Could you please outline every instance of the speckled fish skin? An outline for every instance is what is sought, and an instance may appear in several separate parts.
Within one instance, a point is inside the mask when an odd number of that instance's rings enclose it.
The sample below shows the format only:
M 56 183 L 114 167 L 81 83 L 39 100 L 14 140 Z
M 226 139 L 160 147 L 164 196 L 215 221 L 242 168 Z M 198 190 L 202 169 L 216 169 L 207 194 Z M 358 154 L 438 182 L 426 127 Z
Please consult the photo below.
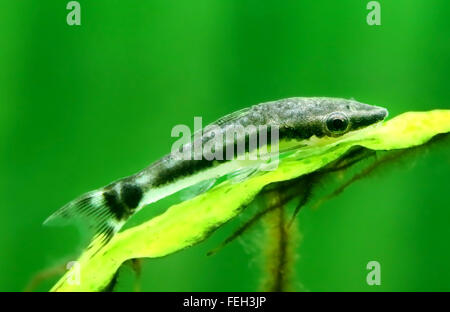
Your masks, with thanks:
M 127 219 L 142 207 L 201 181 L 218 177 L 237 168 L 230 165 L 234 160 L 181 159 L 170 153 L 141 171 L 131 176 L 116 181 L 104 187 L 86 194 L 69 203 L 49 217 L 48 221 L 59 218 L 66 219 L 79 218 L 96 232 L 103 235 L 106 242 L 118 231 Z M 338 137 L 345 133 L 363 128 L 383 120 L 388 114 L 385 108 L 365 104 L 352 100 L 322 97 L 306 98 L 296 97 L 258 104 L 233 113 L 222 118 L 213 123 L 216 128 L 215 132 L 223 133 L 247 126 L 266 126 L 270 128 L 277 127 L 279 131 L 279 140 L 309 140 L 312 136 L 321 137 Z M 199 138 L 203 145 L 213 139 L 212 131 L 204 131 Z M 223 146 L 224 151 L 231 144 L 236 144 L 241 138 L 231 141 L 224 141 Z M 184 150 L 193 151 L 194 142 L 183 145 Z M 344 131 L 330 131 L 333 128 L 342 127 Z
M 347 132 L 359 129 L 382 120 L 387 116 L 387 109 L 361 103 L 356 101 L 337 98 L 300 98 L 296 97 L 258 104 L 224 117 L 213 123 L 223 132 L 232 131 L 237 127 L 258 126 L 278 127 L 280 139 L 294 139 L 301 140 L 308 139 L 313 135 L 317 137 L 342 135 L 343 133 L 336 135 L 326 129 L 324 120 L 331 114 L 336 112 L 345 113 L 349 120 L 349 127 Z M 135 176 L 140 177 L 148 175 L 147 183 L 149 187 L 159 186 L 169 183 L 183 175 L 195 173 L 188 168 L 200 170 L 213 164 L 205 160 L 194 160 L 192 156 L 190 160 L 179 160 L 170 153 Z M 204 131 L 200 139 L 204 145 L 212 139 L 211 131 Z M 188 150 L 193 150 L 192 143 L 188 143 L 183 147 Z M 236 143 L 234 142 L 226 142 L 223 145 Z

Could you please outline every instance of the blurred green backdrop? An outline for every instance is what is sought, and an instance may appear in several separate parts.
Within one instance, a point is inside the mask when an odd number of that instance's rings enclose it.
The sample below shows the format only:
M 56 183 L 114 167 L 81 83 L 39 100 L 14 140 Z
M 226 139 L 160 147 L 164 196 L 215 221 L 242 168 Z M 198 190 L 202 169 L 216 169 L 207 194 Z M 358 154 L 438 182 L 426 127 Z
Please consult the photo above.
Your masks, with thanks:
M 0 291 L 22 291 L 31 277 L 41 270 L 76 257 L 82 246 L 76 228 L 46 228 L 40 224 L 49 214 L 78 195 L 140 170 L 169 151 L 174 139 L 169 135 L 173 126 L 181 123 L 193 126 L 193 116 L 202 116 L 206 123 L 234 110 L 260 102 L 293 96 L 330 96 L 351 98 L 388 108 L 392 117 L 404 111 L 449 108 L 450 36 L 450 7 L 447 0 L 411 0 L 381 1 L 381 26 L 367 26 L 367 1 L 287 0 L 283 1 L 217 0 L 127 0 L 80 0 L 82 26 L 67 26 L 67 1 L 1 0 L 0 8 Z M 450 164 L 448 152 L 438 151 L 406 165 L 355 184 L 339 197 L 325 204 L 318 210 L 304 209 L 300 214 L 299 226 L 302 236 L 297 267 L 299 290 L 328 291 L 450 290 L 450 231 L 449 188 Z M 257 289 L 260 267 L 252 248 L 252 238 L 244 239 L 244 244 L 234 243 L 212 258 L 204 254 L 225 238 L 240 222 L 236 220 L 218 231 L 204 243 L 171 256 L 144 262 L 142 289 L 154 291 L 249 291 Z M 382 286 L 367 286 L 366 265 L 371 259 L 381 262 Z M 56 279 L 52 278 L 41 284 L 36 290 L 47 290 Z

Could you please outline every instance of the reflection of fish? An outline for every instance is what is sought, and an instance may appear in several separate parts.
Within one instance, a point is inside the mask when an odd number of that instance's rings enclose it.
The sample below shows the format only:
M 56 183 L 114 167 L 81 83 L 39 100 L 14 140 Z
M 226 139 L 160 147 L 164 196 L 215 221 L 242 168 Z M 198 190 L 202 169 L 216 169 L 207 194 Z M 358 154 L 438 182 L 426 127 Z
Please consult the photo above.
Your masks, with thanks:
M 234 152 L 231 157 L 223 157 L 223 160 L 209 160 L 196 157 L 180 158 L 178 154 L 172 152 L 136 174 L 116 181 L 104 187 L 87 193 L 67 204 L 50 216 L 45 223 L 53 223 L 53 221 L 78 219 L 94 230 L 96 234 L 101 234 L 104 244 L 119 230 L 129 217 L 146 205 L 186 188 L 198 185 L 204 190 L 213 185 L 216 179 L 230 174 L 248 176 L 255 171 L 248 159 L 244 161 L 238 158 L 239 154 L 254 152 L 266 145 L 270 145 L 270 139 L 258 142 L 256 147 L 245 146 L 245 150 Z M 242 128 L 253 127 L 257 133 L 261 126 L 278 130 L 280 147 L 285 142 L 294 142 L 293 146 L 301 146 L 313 137 L 338 137 L 348 132 L 360 129 L 383 120 L 387 115 L 387 109 L 360 103 L 356 101 L 334 98 L 289 98 L 281 100 L 254 105 L 226 116 L 213 123 L 215 133 L 207 129 L 201 133 L 199 140 L 204 144 L 214 139 L 219 134 Z M 230 146 L 235 147 L 240 143 L 248 141 L 249 134 L 236 131 L 232 138 L 222 141 L 221 150 L 225 152 Z M 196 142 L 194 138 L 194 142 L 183 145 L 182 150 L 194 154 Z

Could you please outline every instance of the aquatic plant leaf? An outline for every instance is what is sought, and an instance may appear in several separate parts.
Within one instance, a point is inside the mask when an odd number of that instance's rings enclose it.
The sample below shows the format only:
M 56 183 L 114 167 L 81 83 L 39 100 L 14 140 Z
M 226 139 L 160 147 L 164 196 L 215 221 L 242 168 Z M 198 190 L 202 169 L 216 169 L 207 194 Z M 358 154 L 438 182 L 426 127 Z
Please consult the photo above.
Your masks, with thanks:
M 166 212 L 144 223 L 117 234 L 103 249 L 95 254 L 95 248 L 87 249 L 78 260 L 79 266 L 74 266 L 57 282 L 51 291 L 100 291 L 106 288 L 121 265 L 127 260 L 137 258 L 152 258 L 165 256 L 191 246 L 204 240 L 216 229 L 240 213 L 244 207 L 251 202 L 263 187 L 271 183 L 290 180 L 315 171 L 337 159 L 353 146 L 360 146 L 375 150 L 388 150 L 409 148 L 423 144 L 438 134 L 450 132 L 450 110 L 434 110 L 426 112 L 408 112 L 374 127 L 369 127 L 357 132 L 337 138 L 319 139 L 313 144 L 302 148 L 281 160 L 276 170 L 261 173 L 239 183 L 227 180 L 196 197 L 170 207 Z M 80 283 L 73 283 L 73 276 L 79 273 L 74 269 L 80 269 L 79 275 Z

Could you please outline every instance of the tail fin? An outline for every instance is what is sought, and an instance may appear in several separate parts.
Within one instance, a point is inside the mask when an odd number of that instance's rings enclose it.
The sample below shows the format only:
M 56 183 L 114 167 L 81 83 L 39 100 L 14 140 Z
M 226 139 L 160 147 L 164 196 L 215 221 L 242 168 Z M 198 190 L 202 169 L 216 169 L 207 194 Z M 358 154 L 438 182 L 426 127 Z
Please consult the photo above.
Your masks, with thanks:
M 100 248 L 107 244 L 111 239 L 120 229 L 124 222 L 120 220 L 118 220 L 114 210 L 111 209 L 104 191 L 100 190 L 96 190 L 85 194 L 63 206 L 44 221 L 44 225 L 65 225 L 74 221 L 88 227 L 89 230 L 93 231 L 94 235 L 93 241 L 99 244 Z

